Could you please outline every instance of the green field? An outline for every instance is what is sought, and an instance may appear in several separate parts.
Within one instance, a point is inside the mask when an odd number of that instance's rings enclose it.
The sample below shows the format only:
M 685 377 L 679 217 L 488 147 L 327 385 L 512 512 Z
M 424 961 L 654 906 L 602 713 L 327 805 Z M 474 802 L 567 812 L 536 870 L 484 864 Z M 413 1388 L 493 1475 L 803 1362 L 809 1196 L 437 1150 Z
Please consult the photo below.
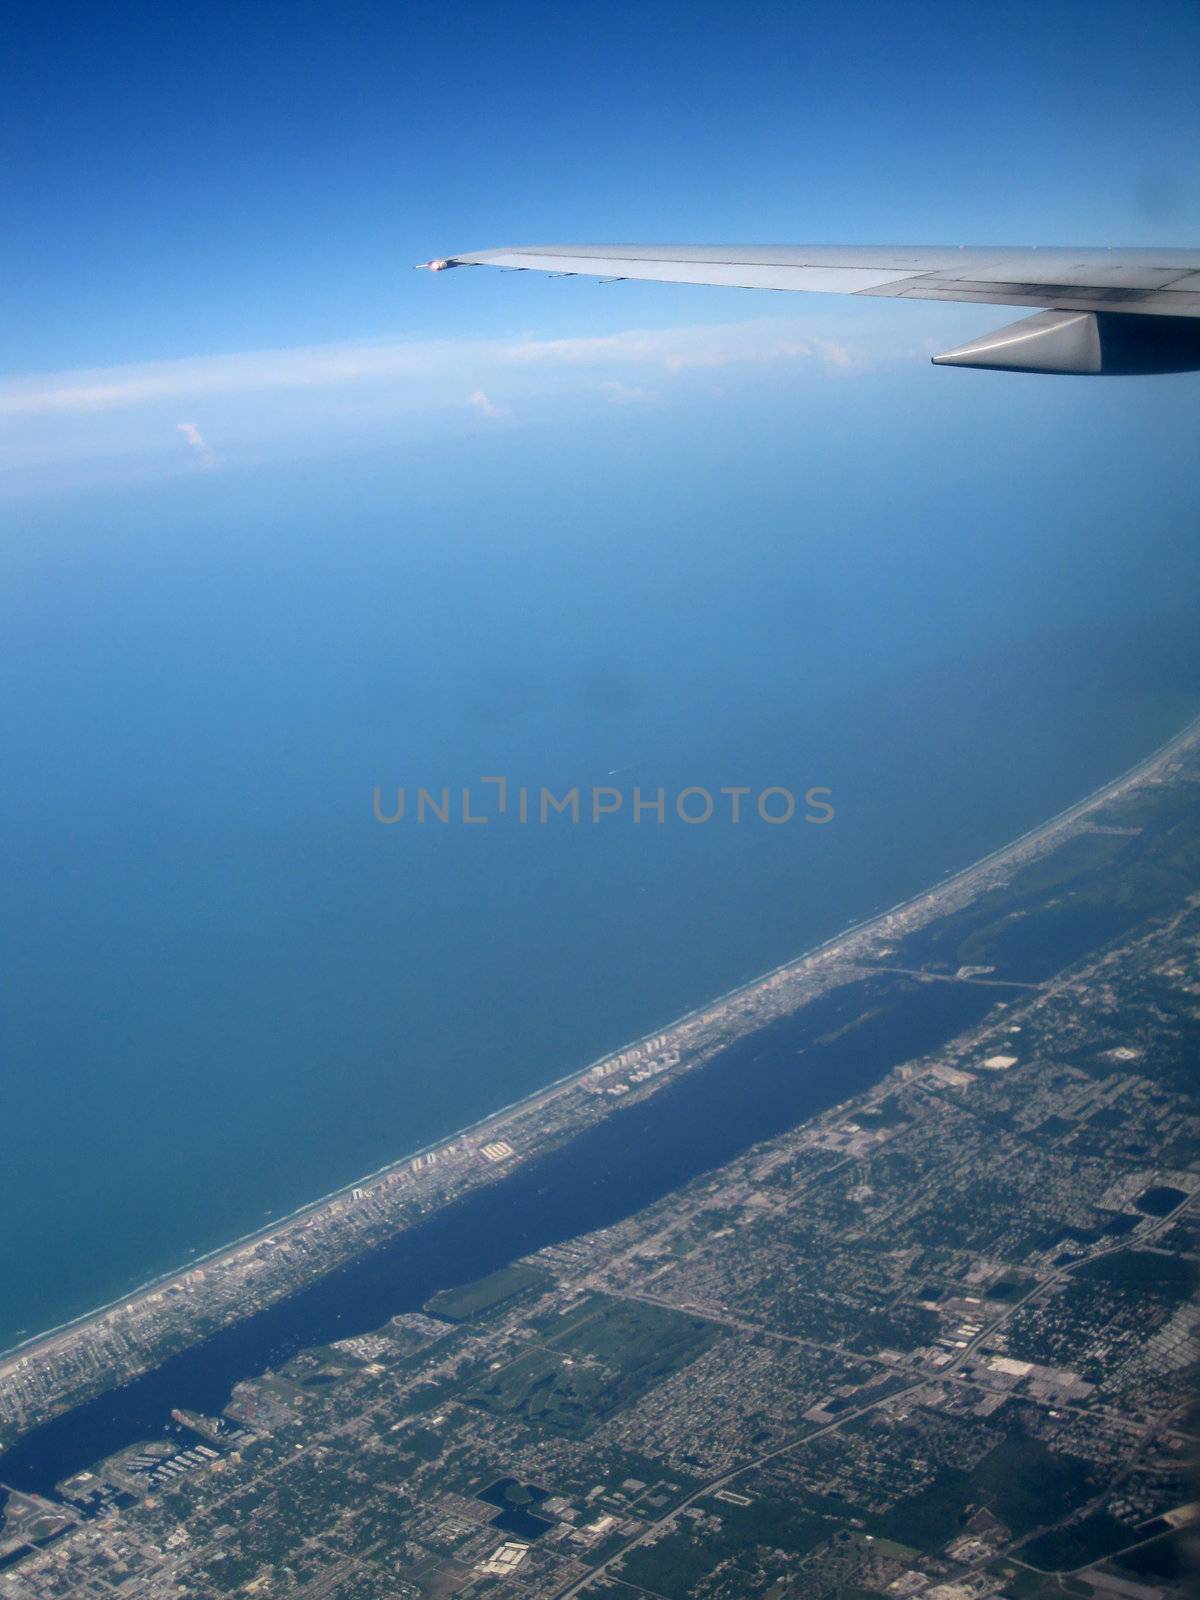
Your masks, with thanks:
M 743 1562 L 759 1545 L 801 1556 L 815 1550 L 831 1534 L 831 1525 L 821 1518 L 809 1515 L 796 1503 L 764 1496 L 747 1507 L 736 1507 L 723 1502 L 707 1503 L 706 1509 L 719 1512 L 722 1530 L 698 1536 L 683 1529 L 658 1542 L 635 1549 L 623 1565 L 621 1578 L 669 1600 L 685 1600 L 697 1583 L 723 1561 Z
M 1151 1542 L 1130 1550 L 1114 1560 L 1113 1564 L 1143 1582 L 1176 1581 L 1195 1571 L 1197 1551 L 1195 1524 L 1188 1528 L 1169 1532 Z
M 1000 1444 L 977 1464 L 970 1476 L 986 1507 L 1018 1537 L 1069 1514 L 1087 1502 L 1097 1489 L 1084 1461 L 1052 1452 L 1036 1438 L 1011 1437 Z
M 428 1314 L 453 1322 L 466 1322 L 482 1316 L 522 1294 L 546 1283 L 544 1275 L 532 1267 L 517 1265 L 501 1269 L 481 1279 L 435 1294 L 423 1308 Z
M 1046 1572 L 1069 1571 L 1081 1567 L 1116 1552 L 1131 1542 L 1130 1531 L 1103 1510 L 1077 1523 L 1050 1531 L 1027 1545 L 1022 1552 L 1022 1558 L 1030 1565 Z
M 598 1297 L 549 1328 L 542 1346 L 483 1379 L 467 1391 L 467 1399 L 498 1414 L 507 1414 L 557 1433 L 581 1437 L 621 1406 L 627 1405 L 657 1382 L 688 1363 L 722 1335 L 712 1324 L 666 1309 L 634 1302 L 611 1301 Z
M 1127 822 L 1141 831 L 1132 835 L 1082 833 L 1016 871 L 1005 887 L 942 920 L 909 942 L 909 956 L 919 964 L 995 966 L 1000 974 L 1038 980 L 1146 919 L 1178 903 L 1200 872 L 1200 832 L 1192 792 L 1184 785 L 1136 795 L 1103 811 L 1100 821 L 1109 826 Z
M 1086 1262 L 1076 1268 L 1073 1275 L 1077 1281 L 1099 1282 L 1135 1296 L 1151 1295 L 1169 1302 L 1186 1301 L 1196 1289 L 1196 1275 L 1191 1263 L 1174 1257 L 1144 1250 L 1129 1249 Z
M 1096 1490 L 1084 1462 L 1057 1454 L 1035 1439 L 1015 1435 L 1001 1442 L 968 1473 L 947 1464 L 924 1490 L 897 1502 L 886 1512 L 869 1520 L 873 1533 L 933 1551 L 962 1531 L 970 1508 L 983 1506 L 1018 1536 L 1065 1516 L 1085 1503 Z

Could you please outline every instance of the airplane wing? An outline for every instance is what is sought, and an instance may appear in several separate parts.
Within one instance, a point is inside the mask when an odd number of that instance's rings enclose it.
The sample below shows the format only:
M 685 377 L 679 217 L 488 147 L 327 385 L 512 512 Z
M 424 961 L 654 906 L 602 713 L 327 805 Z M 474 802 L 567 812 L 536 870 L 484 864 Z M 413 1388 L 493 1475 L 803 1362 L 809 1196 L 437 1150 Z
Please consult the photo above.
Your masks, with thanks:
M 1079 374 L 1148 373 L 1200 370 L 1200 250 L 1136 249 L 602 245 L 531 245 L 450 256 L 423 264 L 432 270 L 481 265 L 617 281 L 628 279 L 905 299 L 961 301 L 1040 308 L 1036 315 L 932 359 L 936 364 Z

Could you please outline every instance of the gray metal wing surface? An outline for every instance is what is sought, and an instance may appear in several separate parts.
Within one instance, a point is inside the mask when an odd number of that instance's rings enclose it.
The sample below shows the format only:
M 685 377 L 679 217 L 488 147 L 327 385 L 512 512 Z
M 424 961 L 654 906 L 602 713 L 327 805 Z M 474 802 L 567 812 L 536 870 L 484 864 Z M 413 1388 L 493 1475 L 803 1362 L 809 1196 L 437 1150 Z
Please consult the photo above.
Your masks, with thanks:
M 1096 374 L 1200 370 L 1200 250 L 973 247 L 850 247 L 554 244 L 521 246 L 455 255 L 424 264 L 433 270 L 479 265 L 570 275 L 891 298 L 969 302 L 1038 308 L 1039 314 L 935 358 L 937 364 L 992 367 L 1005 370 Z

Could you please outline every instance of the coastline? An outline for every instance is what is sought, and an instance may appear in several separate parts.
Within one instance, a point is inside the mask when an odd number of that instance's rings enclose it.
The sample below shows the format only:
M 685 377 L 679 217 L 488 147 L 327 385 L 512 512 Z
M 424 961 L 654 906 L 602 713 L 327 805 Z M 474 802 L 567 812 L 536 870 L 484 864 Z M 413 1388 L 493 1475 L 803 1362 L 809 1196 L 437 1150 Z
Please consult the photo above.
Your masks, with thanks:
M 907 931 L 948 910 L 956 899 L 981 893 L 985 879 L 1056 847 L 1089 813 L 1148 780 L 1200 737 L 1199 716 L 1137 763 L 1053 816 L 905 900 L 848 926 L 798 955 L 681 1014 L 672 1021 L 492 1112 L 451 1134 L 409 1152 L 269 1223 L 150 1279 L 124 1295 L 0 1351 L 0 1382 L 86 1339 L 89 1329 L 132 1314 L 209 1269 L 241 1264 L 258 1249 L 306 1229 L 320 1216 L 336 1217 L 365 1191 L 382 1192 L 390 1184 L 422 1170 L 441 1173 L 437 1158 L 455 1153 L 476 1154 L 487 1138 L 496 1139 L 517 1122 L 582 1088 L 599 1095 L 599 1084 L 652 1045 L 669 1053 L 672 1039 L 682 1043 L 701 1030 L 732 1025 L 743 1034 L 762 1024 L 754 1002 L 784 1002 L 782 1010 L 793 1010 L 810 996 L 784 994 L 788 981 L 830 976 L 851 966 L 863 943 L 897 931 L 901 919 Z M 475 1165 L 469 1187 L 503 1177 L 508 1168 Z M 691 1056 L 679 1070 L 686 1071 L 706 1057 L 706 1040 L 689 1040 Z M 658 1086 L 679 1074 L 675 1070 L 664 1070 Z M 603 1108 L 603 1115 L 615 1107 L 615 1100 Z

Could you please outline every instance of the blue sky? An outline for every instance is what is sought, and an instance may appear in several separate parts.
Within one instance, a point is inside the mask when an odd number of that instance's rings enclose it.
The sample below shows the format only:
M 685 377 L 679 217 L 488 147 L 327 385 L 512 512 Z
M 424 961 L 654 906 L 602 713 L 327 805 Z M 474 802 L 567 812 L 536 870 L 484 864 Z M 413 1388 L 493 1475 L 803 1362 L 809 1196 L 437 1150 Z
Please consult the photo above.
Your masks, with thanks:
M 187 5 L 26 5 L 9 25 L 3 90 L 6 146 L 3 370 L 25 374 L 361 340 L 586 333 L 780 316 L 777 300 L 739 293 L 505 283 L 479 273 L 432 285 L 406 269 L 434 254 L 532 239 L 1141 244 L 1190 242 L 1200 222 L 1200 14 L 1194 4 L 1164 0 L 1141 18 L 1109 0 L 1051 5 L 665 4 L 326 4 Z M 898 339 L 958 328 L 961 317 L 928 309 L 891 319 Z M 844 327 L 831 301 L 788 307 L 787 315 Z

